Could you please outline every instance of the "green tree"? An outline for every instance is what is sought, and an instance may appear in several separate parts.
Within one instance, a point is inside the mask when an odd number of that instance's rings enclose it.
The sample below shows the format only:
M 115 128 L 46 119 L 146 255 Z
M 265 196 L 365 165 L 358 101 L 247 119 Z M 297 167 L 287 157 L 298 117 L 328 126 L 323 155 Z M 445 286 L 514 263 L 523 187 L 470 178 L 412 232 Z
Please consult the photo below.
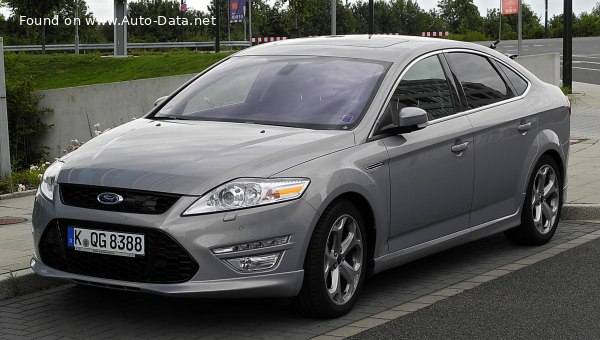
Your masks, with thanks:
M 93 15 L 89 10 L 85 0 L 77 0 L 78 4 L 76 6 L 76 0 L 65 0 L 64 5 L 56 13 L 59 18 L 59 25 L 48 27 L 47 32 L 47 41 L 54 43 L 74 43 L 75 28 L 75 24 L 67 25 L 65 23 L 65 19 L 72 19 L 77 18 L 80 20 L 79 29 L 80 43 L 103 43 L 107 41 L 100 32 Z M 94 25 L 88 25 L 88 22 L 94 22 Z
M 152 20 L 151 25 L 128 25 L 128 39 L 132 42 L 163 42 L 186 41 L 195 41 L 212 39 L 211 36 L 212 29 L 202 25 L 194 25 L 196 18 L 202 19 L 207 17 L 207 14 L 197 10 L 190 9 L 184 13 L 180 10 L 180 2 L 173 0 L 142 0 L 135 2 L 128 3 L 128 19 L 132 21 L 142 18 L 148 18 Z M 156 22 L 159 16 L 170 18 L 184 18 L 193 24 L 188 26 L 178 25 L 160 25 Z M 111 34 L 109 28 L 99 28 L 105 36 Z M 225 4 L 224 13 L 227 13 L 226 1 L 221 1 Z M 225 14 L 222 21 L 225 22 Z
M 544 37 L 544 27 L 541 23 L 541 19 L 533 12 L 528 4 L 524 4 L 522 8 L 523 32 L 523 39 L 536 39 Z M 508 40 L 517 39 L 518 23 L 518 15 L 513 14 L 511 15 L 501 15 L 502 19 L 502 35 L 501 40 Z M 489 9 L 485 18 L 483 18 L 483 30 L 486 35 L 494 38 L 498 37 L 499 19 L 499 9 Z
M 522 9 L 523 36 L 524 39 L 538 39 L 544 37 L 544 27 L 540 21 L 540 17 L 535 14 L 532 10 L 530 5 L 526 4 L 523 4 Z M 518 15 L 504 15 L 504 16 L 514 32 L 517 32 L 518 28 Z
M 13 170 L 27 169 L 32 164 L 36 164 L 47 155 L 48 148 L 40 144 L 40 138 L 52 127 L 44 122 L 44 116 L 52 112 L 50 109 L 39 107 L 41 96 L 33 92 L 33 77 L 29 76 L 21 76 L 28 73 L 26 71 L 28 65 L 18 62 L 14 55 L 7 55 L 5 59 L 6 73 L 7 108 L 11 159 L 13 163 Z
M 596 13 L 582 13 L 579 17 L 574 19 L 573 26 L 573 32 L 574 36 L 581 37 L 596 36 L 600 36 L 600 11 Z
M 0 4 L 7 6 L 12 10 L 13 17 L 26 16 L 32 18 L 50 18 L 65 2 L 65 0 L 0 0 Z M 42 53 L 45 53 L 46 37 L 46 24 L 41 24 L 41 31 Z
M 473 0 L 439 0 L 438 5 L 441 17 L 449 23 L 450 31 L 465 34 L 467 34 L 466 30 L 477 31 L 482 29 L 482 19 L 477 7 L 473 2 Z

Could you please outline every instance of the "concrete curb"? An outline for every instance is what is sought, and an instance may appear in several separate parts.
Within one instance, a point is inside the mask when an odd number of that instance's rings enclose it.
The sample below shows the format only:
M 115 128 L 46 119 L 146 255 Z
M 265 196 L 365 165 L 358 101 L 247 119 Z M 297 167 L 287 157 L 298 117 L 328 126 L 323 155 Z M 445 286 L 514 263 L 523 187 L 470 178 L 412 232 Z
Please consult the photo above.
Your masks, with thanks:
M 44 289 L 64 284 L 64 282 L 44 278 L 34 273 L 32 269 L 26 268 L 28 269 L 23 269 L 4 274 L 0 274 L 0 300 L 3 300 L 30 293 Z
M 9 199 L 22 197 L 35 195 L 35 194 L 37 191 L 37 189 L 31 189 L 33 190 L 28 190 L 20 192 L 16 192 L 5 194 L 0 195 L 0 201 Z
M 565 204 L 562 209 L 561 220 L 576 220 L 589 221 L 600 220 L 600 205 L 596 204 Z

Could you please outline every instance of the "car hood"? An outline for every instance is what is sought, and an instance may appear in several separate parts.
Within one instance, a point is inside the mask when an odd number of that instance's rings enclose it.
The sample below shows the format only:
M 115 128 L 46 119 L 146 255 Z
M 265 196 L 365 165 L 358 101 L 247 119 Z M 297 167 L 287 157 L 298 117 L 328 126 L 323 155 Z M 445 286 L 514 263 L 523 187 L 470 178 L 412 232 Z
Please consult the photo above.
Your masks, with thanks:
M 86 143 L 80 148 L 63 158 L 64 164 L 57 183 L 70 183 L 194 195 L 201 195 L 224 182 L 241 177 L 268 177 L 299 164 L 354 145 L 354 135 L 351 131 L 317 130 L 251 124 L 199 121 L 158 121 L 147 119 L 138 119 L 102 134 Z

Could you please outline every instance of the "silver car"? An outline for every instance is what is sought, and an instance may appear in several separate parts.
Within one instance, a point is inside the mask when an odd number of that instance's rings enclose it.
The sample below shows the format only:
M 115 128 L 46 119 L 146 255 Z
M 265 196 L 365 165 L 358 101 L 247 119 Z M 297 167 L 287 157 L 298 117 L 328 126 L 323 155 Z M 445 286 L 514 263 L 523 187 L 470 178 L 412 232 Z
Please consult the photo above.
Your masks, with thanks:
M 334 36 L 283 41 L 246 49 L 210 67 L 169 96 L 158 100 L 154 109 L 144 117 L 100 135 L 49 167 L 34 201 L 33 229 L 35 255 L 30 264 L 39 275 L 87 285 L 176 296 L 237 297 L 292 297 L 301 312 L 321 317 L 337 317 L 351 310 L 368 276 L 435 252 L 499 232 L 518 242 L 537 246 L 549 241 L 557 227 L 566 190 L 571 106 L 559 88 L 545 83 L 504 55 L 479 45 L 438 39 L 396 36 Z

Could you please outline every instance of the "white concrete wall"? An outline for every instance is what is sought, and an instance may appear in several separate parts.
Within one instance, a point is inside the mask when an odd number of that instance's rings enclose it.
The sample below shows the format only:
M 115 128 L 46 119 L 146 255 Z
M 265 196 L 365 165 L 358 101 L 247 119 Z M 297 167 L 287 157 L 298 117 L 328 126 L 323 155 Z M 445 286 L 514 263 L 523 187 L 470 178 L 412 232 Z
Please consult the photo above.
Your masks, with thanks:
M 82 142 L 87 141 L 93 137 L 94 125 L 99 122 L 101 130 L 114 127 L 144 115 L 149 112 L 157 98 L 168 95 L 195 75 L 192 74 L 112 83 L 59 89 L 38 91 L 43 97 L 40 103 L 40 107 L 49 107 L 55 112 L 46 116 L 46 123 L 53 124 L 53 126 L 41 141 L 42 145 L 48 146 L 50 159 L 61 156 L 71 140 L 76 139 Z
M 560 71 L 560 57 L 559 53 L 548 53 L 550 54 L 545 54 L 525 56 L 520 56 L 516 58 L 516 61 L 535 75 L 541 80 L 553 85 L 560 86 L 561 82 Z

